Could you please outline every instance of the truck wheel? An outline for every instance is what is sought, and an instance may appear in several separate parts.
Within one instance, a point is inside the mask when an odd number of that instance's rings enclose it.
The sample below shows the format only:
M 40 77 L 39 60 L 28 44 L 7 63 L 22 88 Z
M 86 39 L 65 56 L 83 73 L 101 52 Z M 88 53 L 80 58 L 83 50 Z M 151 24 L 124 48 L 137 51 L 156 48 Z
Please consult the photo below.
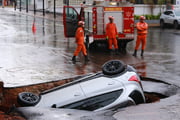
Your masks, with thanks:
M 102 72 L 106 75 L 113 75 L 118 74 L 124 71 L 125 67 L 125 65 L 122 61 L 118 60 L 111 60 L 107 62 L 102 66 Z
M 97 45 L 96 42 L 92 42 L 94 43 L 89 44 L 89 50 L 94 51 L 98 50 L 97 49 Z
M 28 92 L 23 92 L 18 94 L 18 98 L 17 99 L 19 104 L 23 106 L 32 106 L 36 105 L 39 101 L 40 100 L 39 96 L 36 95 L 32 93 Z

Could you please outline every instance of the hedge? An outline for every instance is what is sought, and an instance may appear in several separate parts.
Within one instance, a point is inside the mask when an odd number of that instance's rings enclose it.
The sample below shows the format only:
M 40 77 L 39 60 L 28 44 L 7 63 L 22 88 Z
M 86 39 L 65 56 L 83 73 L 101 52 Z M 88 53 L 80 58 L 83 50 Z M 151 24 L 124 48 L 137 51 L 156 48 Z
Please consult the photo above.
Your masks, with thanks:
M 142 15 L 145 16 L 147 20 L 158 20 L 159 19 L 161 14 L 157 14 L 159 15 Z M 140 16 L 143 16 L 141 15 L 134 15 L 134 19 L 137 20 L 138 20 Z

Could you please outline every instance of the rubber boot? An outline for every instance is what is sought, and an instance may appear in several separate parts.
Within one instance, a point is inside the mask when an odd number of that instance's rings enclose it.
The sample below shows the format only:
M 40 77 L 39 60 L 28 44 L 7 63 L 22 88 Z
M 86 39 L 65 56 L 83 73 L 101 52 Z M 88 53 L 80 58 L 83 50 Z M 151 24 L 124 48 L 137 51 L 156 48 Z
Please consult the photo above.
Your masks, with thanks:
M 134 50 L 133 56 L 135 56 L 136 58 L 137 54 L 137 50 Z
M 143 58 L 144 51 L 145 50 L 141 50 L 141 55 Z
M 85 62 L 91 61 L 89 60 L 87 55 L 83 56 L 85 57 Z
M 73 56 L 72 59 L 73 62 L 76 62 L 76 56 Z

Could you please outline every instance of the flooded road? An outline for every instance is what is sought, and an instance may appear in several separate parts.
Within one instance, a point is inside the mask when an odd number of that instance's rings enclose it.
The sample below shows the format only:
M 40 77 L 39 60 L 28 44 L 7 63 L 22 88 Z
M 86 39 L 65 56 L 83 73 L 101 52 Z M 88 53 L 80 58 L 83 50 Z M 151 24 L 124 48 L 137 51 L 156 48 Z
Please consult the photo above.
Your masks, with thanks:
M 179 79 L 180 73 L 180 54 L 177 53 L 180 51 L 180 43 L 179 38 L 180 34 L 180 30 L 175 30 L 171 28 L 162 30 L 158 28 L 149 28 L 147 43 L 147 47 L 144 54 L 144 58 L 140 57 L 140 50 L 136 58 L 132 56 L 134 45 L 135 47 L 135 40 L 127 45 L 127 54 L 121 53 L 118 55 L 111 54 L 101 51 L 89 51 L 90 62 L 84 63 L 83 55 L 79 55 L 78 58 L 79 62 L 73 64 L 71 60 L 74 50 L 76 46 L 73 38 L 71 39 L 64 38 L 63 31 L 63 26 L 60 17 L 56 21 L 42 18 L 37 16 L 35 17 L 31 15 L 20 14 L 19 12 L 8 9 L 0 9 L 1 18 L 0 16 L 0 58 L 0 78 L 4 83 L 4 87 L 12 87 L 33 84 L 51 81 L 62 80 L 60 79 L 101 71 L 101 66 L 107 61 L 113 59 L 118 59 L 123 61 L 124 63 L 129 64 L 135 67 L 140 75 L 144 77 L 157 79 L 174 85 L 179 87 L 180 85 Z M 128 120 L 138 118 L 152 120 L 154 115 L 159 120 L 158 118 L 162 118 L 162 120 L 169 120 L 172 118 L 178 120 L 180 111 L 178 101 L 180 100 L 179 93 L 173 96 L 163 100 L 159 103 L 140 105 L 126 108 L 121 110 L 114 115 L 115 119 L 122 118 L 126 118 Z M 153 89 L 163 86 L 162 91 L 166 94 L 167 91 L 163 89 L 167 87 L 163 85 L 155 86 L 154 83 L 147 82 L 143 85 L 150 91 Z M 32 26 L 34 22 L 36 30 L 32 32 Z M 148 86 L 150 83 L 153 87 Z M 162 117 L 168 114 L 169 116 Z M 159 112 L 153 112 L 157 110 Z
M 180 34 L 180 30 L 168 29 L 162 30 L 158 28 L 150 28 L 148 33 L 147 46 L 144 57 L 141 59 L 139 50 L 136 58 L 132 56 L 134 45 L 135 47 L 135 41 L 129 43 L 127 47 L 127 54 L 121 53 L 118 55 L 110 54 L 103 51 L 89 51 L 90 62 L 84 64 L 84 59 L 82 54 L 79 55 L 77 59 L 80 61 L 75 64 L 72 63 L 71 59 L 76 46 L 74 42 L 74 38 L 69 38 L 71 39 L 64 38 L 63 32 L 62 17 L 56 18 L 56 21 L 42 18 L 37 15 L 35 16 L 32 15 L 28 16 L 24 14 L 20 14 L 19 12 L 7 9 L 0 9 L 1 18 L 0 19 L 1 24 L 0 43 L 0 79 L 4 82 L 6 87 L 17 86 L 32 84 L 63 79 L 78 75 L 101 71 L 101 66 L 107 61 L 113 59 L 118 59 L 123 61 L 124 63 L 129 64 L 135 67 L 140 75 L 142 76 L 154 78 L 166 81 L 180 86 L 179 78 L 180 72 L 180 67 L 176 67 L 180 65 L 180 54 L 177 53 L 180 51 L 180 43 L 179 38 Z M 34 33 L 32 28 L 33 22 L 36 29 Z

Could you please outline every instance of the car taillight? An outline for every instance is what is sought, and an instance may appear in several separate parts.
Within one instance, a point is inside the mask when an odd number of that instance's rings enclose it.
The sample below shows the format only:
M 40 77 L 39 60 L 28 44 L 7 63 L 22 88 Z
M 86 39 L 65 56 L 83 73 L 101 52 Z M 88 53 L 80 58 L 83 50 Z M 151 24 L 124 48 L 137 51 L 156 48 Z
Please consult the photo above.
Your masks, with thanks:
M 143 88 L 141 82 L 136 75 L 132 76 L 131 76 L 128 81 L 134 81 L 139 83 L 143 91 Z
M 128 81 L 134 81 L 140 83 L 140 81 L 136 75 L 132 76 L 131 76 Z

